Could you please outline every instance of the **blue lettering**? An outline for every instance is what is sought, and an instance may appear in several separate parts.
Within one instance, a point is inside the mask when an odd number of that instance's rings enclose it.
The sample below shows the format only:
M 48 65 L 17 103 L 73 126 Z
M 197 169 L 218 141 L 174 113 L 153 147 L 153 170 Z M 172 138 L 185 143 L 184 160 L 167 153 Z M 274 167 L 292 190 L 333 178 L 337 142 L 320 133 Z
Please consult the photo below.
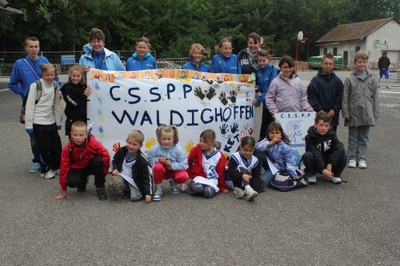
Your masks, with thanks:
M 175 91 L 175 87 L 173 83 L 172 85 L 171 83 L 167 85 L 167 98 L 170 99 L 171 99 L 170 94 L 171 96 L 171 93 Z
M 109 91 L 110 95 L 110 96 L 114 101 L 118 101 L 122 98 L 118 97 L 114 97 L 113 90 L 121 87 L 119 86 L 112 86 Z
M 128 94 L 137 100 L 133 101 L 128 101 L 129 104 L 135 104 L 139 102 L 140 102 L 141 98 L 140 96 L 133 94 L 133 91 L 137 90 L 141 90 L 137 87 L 133 87 L 135 88 L 129 88 L 128 90 Z
M 192 91 L 192 87 L 190 85 L 186 84 L 183 85 L 184 99 L 188 98 L 186 97 L 187 93 L 188 93 Z
M 140 123 L 141 127 L 143 125 L 146 120 L 150 125 L 152 125 L 152 121 L 150 116 L 147 111 L 144 111 L 144 113 L 142 117 L 142 119 Z
M 114 111 L 111 112 L 112 114 L 119 124 L 122 124 L 124 121 L 126 116 L 128 120 L 129 120 L 130 124 L 134 126 L 136 122 L 137 117 L 139 112 L 137 110 L 134 114 L 133 120 L 127 111 L 125 109 L 122 114 L 121 118 L 118 118 L 118 117 Z
M 202 110 L 201 115 L 201 121 L 205 124 L 207 124 L 213 122 L 213 117 L 210 115 L 208 116 L 208 120 L 205 120 L 204 118 L 206 110 L 208 112 L 212 112 L 212 110 L 208 108 L 206 108 Z M 217 119 L 216 120 L 217 122 Z
M 229 108 L 225 108 L 223 112 L 223 121 L 226 122 L 229 120 L 232 114 L 232 110 L 228 107 Z M 228 111 L 228 115 L 227 113 Z
M 161 94 L 157 92 L 153 92 L 160 89 L 157 87 L 153 87 L 148 91 L 150 91 L 150 95 L 153 95 L 157 97 L 155 99 L 151 99 L 150 102 L 157 102 L 161 100 Z
M 216 107 L 215 112 L 215 122 L 218 122 L 218 117 L 220 117 L 220 120 L 223 121 L 222 110 L 222 108 L 217 109 Z
M 170 125 L 174 125 L 179 127 L 180 126 L 183 124 L 184 120 L 183 116 L 178 111 L 172 110 L 170 112 Z M 174 122 L 174 114 L 176 114 L 180 119 L 181 120 L 180 123 Z
M 200 124 L 196 123 L 195 122 L 195 115 L 194 117 L 195 112 L 196 112 L 200 111 L 196 109 L 190 109 L 186 111 L 192 114 L 191 117 L 191 122 L 187 123 L 187 126 L 197 126 Z

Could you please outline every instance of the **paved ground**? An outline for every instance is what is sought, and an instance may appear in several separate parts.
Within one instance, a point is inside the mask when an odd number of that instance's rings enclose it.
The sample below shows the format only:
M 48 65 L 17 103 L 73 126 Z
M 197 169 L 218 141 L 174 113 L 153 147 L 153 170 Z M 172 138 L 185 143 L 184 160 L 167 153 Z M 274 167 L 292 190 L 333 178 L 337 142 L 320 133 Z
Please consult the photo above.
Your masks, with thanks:
M 27 134 L 16 120 L 20 103 L 19 98 L 7 90 L 0 90 L 0 164 L 2 171 L 0 175 L 0 260 L 2 265 L 245 265 L 398 265 L 400 260 L 400 190 L 398 169 L 400 108 L 400 87 L 395 87 L 390 90 L 380 89 L 381 109 L 381 118 L 377 127 L 372 130 L 366 169 L 346 169 L 343 175 L 348 184 L 335 185 L 322 180 L 315 186 L 287 193 L 268 190 L 252 202 L 234 199 L 232 193 L 218 196 L 210 200 L 180 194 L 175 196 L 167 192 L 161 202 L 148 204 L 143 202 L 113 201 L 101 202 L 97 200 L 93 185 L 88 186 L 88 191 L 80 196 L 72 190 L 70 199 L 59 201 L 53 198 L 59 191 L 58 180 L 45 180 L 37 174 L 28 174 L 30 156 Z M 347 130 L 341 124 L 338 136 L 347 144 Z M 301 72 L 300 76 L 306 84 L 316 72 Z M 0 78 L 0 89 L 5 87 Z M 348 73 L 338 73 L 343 78 Z

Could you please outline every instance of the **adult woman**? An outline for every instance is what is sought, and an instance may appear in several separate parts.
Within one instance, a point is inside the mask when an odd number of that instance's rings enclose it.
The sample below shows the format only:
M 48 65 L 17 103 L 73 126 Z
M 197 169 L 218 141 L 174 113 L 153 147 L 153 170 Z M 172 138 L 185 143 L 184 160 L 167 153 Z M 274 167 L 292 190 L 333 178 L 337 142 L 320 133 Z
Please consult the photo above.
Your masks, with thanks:
M 257 61 L 257 53 L 261 48 L 261 37 L 258 33 L 253 32 L 248 35 L 248 42 L 247 40 L 248 47 L 240 51 L 238 55 L 238 59 L 240 63 L 241 67 L 241 70 L 242 74 L 248 74 L 255 73 L 259 68 Z
M 105 36 L 102 30 L 93 27 L 89 33 L 89 43 L 84 45 L 83 48 L 84 53 L 81 57 L 79 63 L 83 68 L 85 72 L 89 71 L 91 67 L 92 68 L 114 71 L 124 71 L 126 70 L 120 59 L 117 54 L 111 51 L 104 47 Z

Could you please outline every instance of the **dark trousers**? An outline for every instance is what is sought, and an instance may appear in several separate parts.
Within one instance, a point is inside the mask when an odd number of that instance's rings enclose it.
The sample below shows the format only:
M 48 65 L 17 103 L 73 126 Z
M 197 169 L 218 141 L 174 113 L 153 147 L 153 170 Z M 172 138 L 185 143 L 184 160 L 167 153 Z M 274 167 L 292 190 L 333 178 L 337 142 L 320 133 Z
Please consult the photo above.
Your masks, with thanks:
M 265 138 L 267 134 L 268 127 L 271 122 L 273 122 L 273 118 L 271 114 L 267 108 L 263 108 L 262 117 L 262 121 L 261 125 L 260 134 L 259 140 L 261 140 Z
M 71 169 L 68 174 L 66 182 L 67 186 L 72 188 L 79 187 L 86 187 L 87 179 L 88 175 L 94 175 L 94 179 L 95 187 L 104 187 L 105 180 L 105 176 L 103 170 L 103 160 L 98 156 L 93 158 L 85 168 Z
M 314 156 L 312 152 L 306 152 L 305 154 L 304 152 L 302 159 L 304 164 L 306 168 L 305 169 L 306 174 L 310 174 L 313 175 L 319 172 L 315 168 L 315 162 L 316 158 L 314 158 Z M 332 171 L 335 177 L 340 177 L 346 165 L 347 160 L 346 156 L 342 156 L 344 157 L 338 162 L 332 165 Z M 325 160 L 325 165 L 326 167 L 327 163 Z
M 61 153 L 62 147 L 60 136 L 59 136 L 56 125 L 41 125 L 33 124 L 34 132 L 34 140 L 36 141 L 37 145 L 39 151 L 42 164 L 43 164 L 53 170 L 56 170 L 60 168 Z

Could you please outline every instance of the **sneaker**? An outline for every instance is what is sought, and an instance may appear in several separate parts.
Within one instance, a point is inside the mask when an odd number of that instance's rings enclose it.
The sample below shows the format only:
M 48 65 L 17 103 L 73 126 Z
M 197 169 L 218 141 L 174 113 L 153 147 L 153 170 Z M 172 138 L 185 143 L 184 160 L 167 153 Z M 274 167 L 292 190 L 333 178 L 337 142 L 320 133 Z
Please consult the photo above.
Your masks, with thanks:
M 162 187 L 160 186 L 155 188 L 157 189 L 156 190 L 154 195 L 153 196 L 152 200 L 155 201 L 160 201 L 163 193 L 162 191 Z
M 105 190 L 105 188 L 101 187 L 97 187 L 96 190 L 98 197 L 100 201 L 106 201 L 108 198 L 108 196 Z
M 53 171 L 55 175 L 60 175 L 60 169 L 55 170 Z
M 348 163 L 347 167 L 348 166 L 350 168 L 356 168 L 357 164 L 356 166 L 356 161 L 354 160 L 349 160 Z
M 171 179 L 169 182 L 171 187 L 170 190 L 171 194 L 176 195 L 177 193 L 178 195 L 180 191 L 177 184 Z
M 34 162 L 29 172 L 31 173 L 35 173 L 39 171 L 40 171 L 41 167 L 41 164 L 36 162 L 35 164 Z
M 250 187 L 249 189 L 246 189 L 246 200 L 251 201 L 258 196 L 258 194 L 254 189 Z
M 342 179 L 339 177 L 334 177 L 331 179 L 332 183 L 337 184 L 338 184 L 342 183 Z
M 51 179 L 55 177 L 55 174 L 51 169 L 45 173 L 44 178 L 49 179 Z
M 311 184 L 317 184 L 317 176 L 315 175 L 310 175 L 312 176 L 308 176 L 307 179 L 308 183 Z
M 363 169 L 367 168 L 367 166 L 365 160 L 360 160 L 358 163 L 358 167 L 361 169 Z
M 245 194 L 243 190 L 243 189 L 236 187 L 234 187 L 233 192 L 236 199 L 241 199 L 243 198 Z

